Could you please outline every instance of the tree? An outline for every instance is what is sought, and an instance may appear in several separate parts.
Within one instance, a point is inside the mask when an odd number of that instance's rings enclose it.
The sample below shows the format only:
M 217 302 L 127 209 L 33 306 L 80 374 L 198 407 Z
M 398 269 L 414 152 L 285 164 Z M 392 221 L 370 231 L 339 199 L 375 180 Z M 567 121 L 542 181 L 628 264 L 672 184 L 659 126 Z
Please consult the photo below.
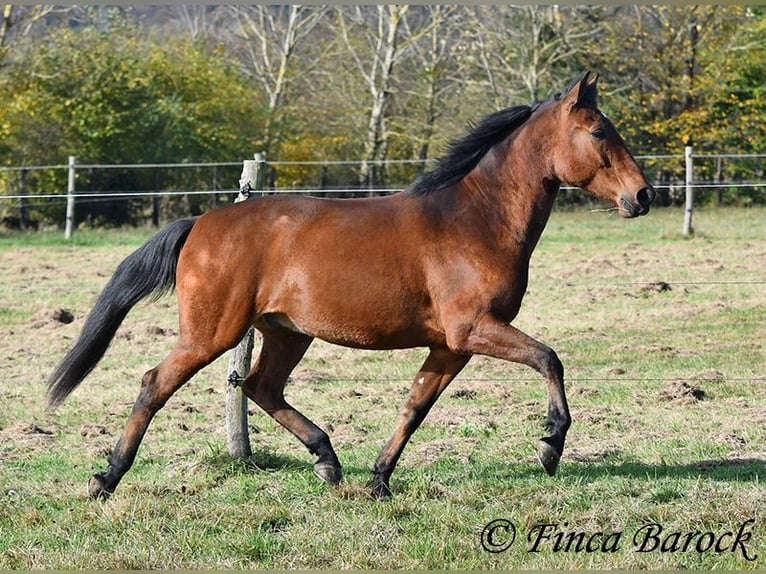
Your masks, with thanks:
M 44 22 L 45 18 L 55 13 L 60 14 L 66 12 L 69 8 L 59 8 L 49 5 L 28 6 L 16 5 L 3 5 L 3 10 L 0 22 L 0 68 L 2 68 L 8 57 L 12 52 L 13 42 L 17 43 L 29 35 L 34 28 Z
M 676 128 L 685 137 L 694 141 L 696 147 L 710 151 L 754 152 L 766 149 L 766 124 L 762 121 L 766 114 L 766 47 L 763 41 L 766 30 L 766 17 L 762 9 L 732 7 L 717 13 L 718 22 L 714 24 L 715 40 L 699 44 L 697 61 L 699 68 L 695 75 L 692 105 L 684 106 L 683 112 L 678 115 Z
M 605 19 L 609 33 L 600 57 L 603 68 L 611 67 L 615 77 L 608 83 L 606 108 L 620 110 L 624 119 L 626 136 L 636 143 L 637 154 L 666 149 L 678 153 L 685 143 L 693 139 L 693 125 L 678 126 L 678 118 L 696 108 L 697 84 L 707 72 L 705 61 L 700 60 L 697 50 L 702 46 L 719 48 L 731 34 L 731 17 L 735 13 L 726 8 L 714 6 L 633 6 L 612 8 L 611 17 Z
M 457 89 L 461 79 L 458 71 L 456 47 L 460 45 L 459 38 L 462 32 L 462 16 L 465 12 L 461 6 L 429 5 L 423 7 L 423 20 L 417 26 L 413 26 L 408 18 L 404 20 L 404 32 L 411 49 L 411 61 L 408 67 L 411 72 L 412 79 L 408 82 L 407 91 L 410 96 L 407 100 L 408 107 L 414 107 L 420 116 L 409 117 L 403 122 L 411 140 L 416 147 L 416 157 L 424 161 L 429 158 L 429 154 L 435 133 L 437 121 L 444 113 L 449 95 Z
M 291 66 L 301 42 L 305 40 L 324 17 L 325 9 L 321 7 L 290 5 L 273 6 L 269 5 L 257 5 L 253 6 L 232 6 L 233 16 L 236 23 L 237 37 L 244 53 L 241 57 L 244 64 L 243 71 L 254 80 L 265 95 L 268 103 L 266 120 L 260 142 L 260 150 L 268 154 L 282 137 L 281 126 L 285 104 L 293 74 Z
M 221 62 L 220 54 L 210 52 L 202 45 L 185 38 L 166 40 L 162 45 L 148 41 L 143 30 L 117 19 L 101 30 L 91 27 L 75 30 L 62 26 L 49 40 L 46 50 L 31 50 L 7 75 L 2 97 L 8 104 L 0 109 L 0 131 L 4 163 L 19 164 L 60 163 L 67 155 L 76 154 L 79 163 L 145 163 L 219 161 L 243 157 L 243 150 L 253 150 L 253 134 L 263 122 L 260 102 L 246 90 L 246 83 L 237 77 L 236 67 Z M 100 190 L 135 191 L 155 189 L 155 176 L 150 172 L 110 170 L 79 174 L 78 189 L 87 190 L 91 185 Z M 87 205 L 92 219 L 112 223 L 123 223 L 144 218 L 144 202 L 125 199 Z M 183 208 L 196 214 L 206 207 L 200 198 L 191 196 L 183 206 L 167 200 L 165 209 Z M 176 183 L 179 189 L 194 189 L 200 185 L 182 175 Z M 66 188 L 65 183 L 57 182 L 56 189 Z M 63 214 L 53 211 L 50 215 L 56 219 Z
M 575 78 L 581 71 L 577 65 L 578 56 L 597 47 L 594 43 L 602 31 L 602 25 L 592 14 L 597 10 L 573 6 L 541 5 L 523 6 L 475 6 L 471 13 L 471 28 L 475 33 L 472 47 L 476 55 L 477 67 L 483 74 L 482 83 L 489 88 L 496 110 L 514 103 L 531 103 L 548 97 L 553 91 L 562 89 L 561 78 Z
M 370 100 L 368 118 L 361 165 L 359 172 L 359 183 L 364 186 L 372 187 L 379 183 L 375 163 L 385 159 L 388 140 L 386 121 L 387 108 L 395 90 L 394 70 L 403 53 L 400 44 L 400 29 L 410 7 L 406 5 L 379 5 L 371 10 L 366 10 L 359 6 L 339 7 L 336 11 L 339 31 L 343 42 L 347 49 L 353 65 L 362 78 L 367 89 Z M 362 35 L 361 41 L 352 35 L 352 27 Z
M 224 11 L 220 6 L 202 5 L 191 5 L 184 4 L 167 6 L 171 28 L 179 29 L 188 35 L 192 42 L 201 42 L 216 37 L 218 28 L 223 24 L 223 17 Z

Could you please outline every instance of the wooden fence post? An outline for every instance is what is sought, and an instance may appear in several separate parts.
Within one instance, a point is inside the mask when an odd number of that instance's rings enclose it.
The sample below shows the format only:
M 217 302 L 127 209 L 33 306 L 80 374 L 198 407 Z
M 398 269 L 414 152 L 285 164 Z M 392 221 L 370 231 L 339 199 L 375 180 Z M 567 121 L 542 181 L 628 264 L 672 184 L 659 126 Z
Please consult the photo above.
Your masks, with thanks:
M 693 234 L 692 220 L 694 195 L 693 188 L 693 147 L 687 145 L 685 148 L 685 208 L 683 234 L 688 237 Z
M 68 240 L 72 237 L 74 219 L 75 193 L 75 156 L 69 156 L 68 161 L 68 178 L 67 199 L 66 210 L 65 233 L 65 239 Z
M 231 351 L 228 369 L 228 381 L 226 403 L 227 444 L 230 455 L 237 459 L 245 459 L 250 457 L 252 453 L 249 438 L 247 414 L 247 398 L 242 391 L 241 383 L 250 371 L 254 341 L 254 330 L 251 326 L 242 341 Z M 255 160 L 245 160 L 240 180 L 240 192 L 234 202 L 245 201 L 250 195 L 251 191 L 263 189 L 263 184 L 266 164 L 264 154 L 255 154 Z

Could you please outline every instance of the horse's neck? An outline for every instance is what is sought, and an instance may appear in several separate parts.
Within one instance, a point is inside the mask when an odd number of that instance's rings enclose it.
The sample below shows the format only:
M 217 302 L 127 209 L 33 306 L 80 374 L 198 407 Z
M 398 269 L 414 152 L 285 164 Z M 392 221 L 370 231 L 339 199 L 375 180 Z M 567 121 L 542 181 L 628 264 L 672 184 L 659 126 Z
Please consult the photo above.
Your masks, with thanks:
M 510 143 L 504 143 L 492 150 L 462 183 L 463 192 L 482 215 L 484 222 L 498 242 L 525 246 L 529 256 L 535 247 L 549 218 L 561 182 L 547 175 L 542 156 L 526 158 L 506 148 Z

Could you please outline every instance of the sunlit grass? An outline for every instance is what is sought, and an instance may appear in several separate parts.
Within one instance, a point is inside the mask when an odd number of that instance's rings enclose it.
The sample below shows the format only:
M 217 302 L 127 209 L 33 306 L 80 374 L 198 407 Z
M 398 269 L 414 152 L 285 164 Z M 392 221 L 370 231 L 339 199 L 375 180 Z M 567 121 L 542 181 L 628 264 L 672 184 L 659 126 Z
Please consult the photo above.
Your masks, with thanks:
M 565 365 L 573 424 L 558 475 L 548 478 L 535 460 L 534 445 L 543 432 L 547 390 L 539 375 L 527 368 L 477 356 L 444 394 L 407 447 L 391 482 L 395 499 L 381 503 L 368 497 L 369 470 L 392 429 L 410 382 L 426 355 L 423 350 L 375 352 L 345 350 L 316 341 L 287 384 L 288 399 L 329 433 L 344 466 L 345 483 L 337 490 L 320 483 L 313 475 L 312 458 L 292 436 L 254 406 L 250 417 L 253 460 L 235 461 L 228 457 L 223 417 L 227 356 L 215 361 L 178 392 L 152 423 L 135 463 L 114 496 L 107 502 L 88 501 L 84 488 L 89 475 L 102 468 L 124 424 L 144 372 L 160 361 L 174 343 L 177 318 L 174 298 L 139 305 L 127 319 L 104 360 L 60 410 L 51 413 L 44 408 L 45 378 L 81 328 L 83 319 L 118 262 L 150 235 L 150 230 L 91 233 L 83 229 L 78 244 L 32 235 L 0 238 L 4 270 L 0 299 L 0 569 L 196 569 L 319 568 L 602 569 L 762 569 L 766 556 L 764 467 L 766 463 L 766 325 L 764 210 L 705 209 L 695 213 L 696 237 L 683 238 L 681 210 L 655 210 L 647 217 L 628 222 L 605 213 L 555 212 L 532 261 L 529 291 L 515 325 L 555 348 Z M 636 552 L 631 539 L 642 525 L 656 521 L 668 532 L 736 532 L 749 518 L 757 518 L 746 552 Z M 557 552 L 550 541 L 531 553 L 527 535 L 536 525 L 549 523 L 565 531 L 623 533 L 618 551 Z M 514 522 L 519 537 L 508 551 L 492 555 L 481 547 L 480 530 L 496 517 Z M 73 311 L 76 321 L 67 325 L 52 321 L 50 312 L 62 306 Z M 669 291 L 650 286 L 659 280 L 670 284 Z

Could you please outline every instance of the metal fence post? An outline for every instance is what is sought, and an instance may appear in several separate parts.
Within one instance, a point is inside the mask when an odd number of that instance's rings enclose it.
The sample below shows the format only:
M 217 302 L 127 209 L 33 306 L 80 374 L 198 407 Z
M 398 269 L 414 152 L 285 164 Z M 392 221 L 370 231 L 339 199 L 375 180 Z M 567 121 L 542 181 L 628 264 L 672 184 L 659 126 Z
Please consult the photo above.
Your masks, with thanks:
M 68 176 L 67 199 L 66 210 L 65 233 L 65 239 L 69 240 L 72 236 L 74 220 L 75 195 L 75 156 L 69 156 L 68 161 Z
M 252 352 L 254 345 L 254 329 L 251 327 L 242 340 L 232 351 L 229 359 L 226 407 L 227 444 L 230 455 L 237 459 L 245 459 L 250 457 L 252 453 L 249 437 L 247 406 L 247 398 L 242 391 L 241 384 L 251 369 Z M 251 191 L 263 189 L 263 184 L 266 164 L 264 155 L 255 153 L 255 160 L 245 160 L 240 180 L 240 191 L 234 203 L 246 200 L 250 195 Z
M 20 231 L 26 231 L 31 225 L 29 213 L 28 184 L 28 169 L 22 169 L 20 175 L 20 194 L 21 198 L 20 203 Z
M 685 208 L 683 234 L 688 236 L 693 234 L 692 220 L 694 195 L 693 184 L 693 146 L 685 146 Z

